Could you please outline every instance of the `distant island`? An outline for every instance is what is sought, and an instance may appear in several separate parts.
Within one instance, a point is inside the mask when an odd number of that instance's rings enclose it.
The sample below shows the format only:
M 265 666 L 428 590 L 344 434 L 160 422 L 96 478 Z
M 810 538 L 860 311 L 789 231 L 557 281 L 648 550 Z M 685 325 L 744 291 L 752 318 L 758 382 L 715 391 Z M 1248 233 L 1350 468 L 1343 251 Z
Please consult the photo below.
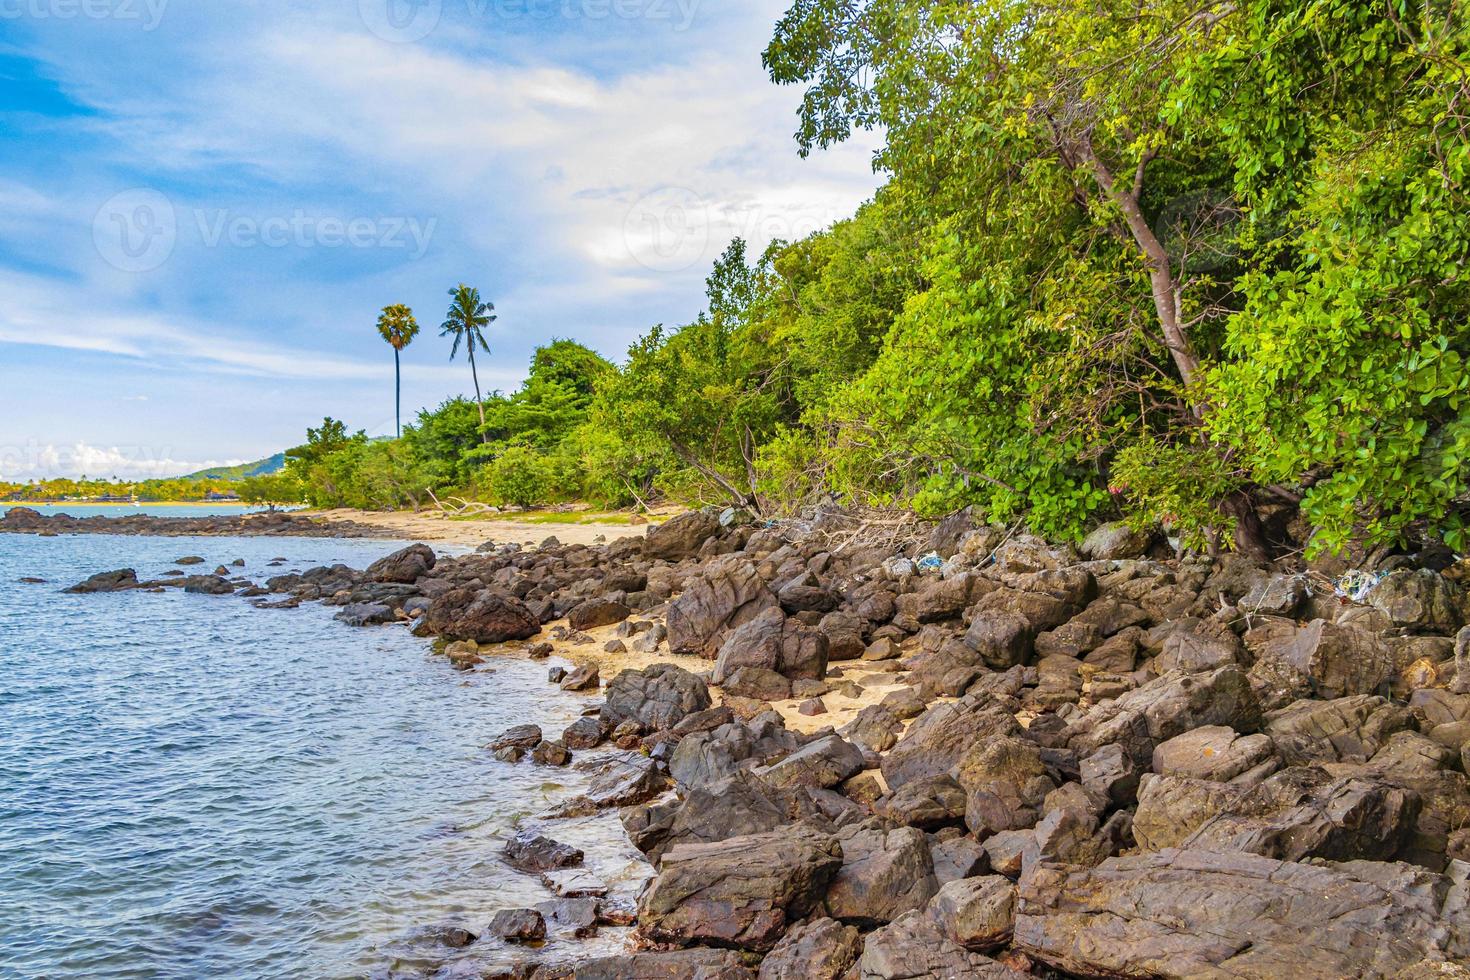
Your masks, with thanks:
M 22 484 L 0 480 L 0 501 L 11 503 L 79 503 L 94 504 L 125 503 L 183 503 L 242 502 L 239 484 L 243 481 L 279 473 L 285 467 L 285 453 L 277 453 L 271 457 L 233 466 L 215 467 L 176 477 L 134 481 L 116 479 L 58 478 L 35 480 Z

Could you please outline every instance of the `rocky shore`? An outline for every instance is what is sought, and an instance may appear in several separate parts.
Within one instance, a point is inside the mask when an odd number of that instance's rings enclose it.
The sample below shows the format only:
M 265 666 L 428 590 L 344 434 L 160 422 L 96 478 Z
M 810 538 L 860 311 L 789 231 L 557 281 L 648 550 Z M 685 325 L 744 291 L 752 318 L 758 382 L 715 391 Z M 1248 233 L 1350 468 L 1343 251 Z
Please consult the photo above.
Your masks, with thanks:
M 348 520 L 329 519 L 278 511 L 249 514 L 190 517 L 164 517 L 143 513 L 118 516 L 103 515 L 76 517 L 64 513 L 47 516 L 31 508 L 15 507 L 0 515 L 0 533 L 51 535 L 72 534 L 100 534 L 171 537 L 200 536 L 218 537 L 255 536 L 335 537 L 340 538 L 391 538 L 399 536 L 390 530 L 370 524 Z
M 958 517 L 876 539 L 840 510 L 781 525 L 757 525 L 741 512 L 695 512 L 609 545 L 492 546 L 452 559 L 415 544 L 361 571 L 338 565 L 254 582 L 231 569 L 148 582 L 123 569 L 74 586 L 80 593 L 168 588 L 247 596 L 266 609 L 321 600 L 354 627 L 403 623 L 432 638 L 457 670 L 479 670 L 499 656 L 568 656 L 549 676 L 561 689 L 601 698 L 561 734 L 526 726 L 486 736 L 488 751 L 519 765 L 592 765 L 590 790 L 506 843 L 506 863 L 543 879 L 557 899 L 538 909 L 486 909 L 484 928 L 445 935 L 466 954 L 447 960 L 438 977 L 717 978 L 1340 977 L 1470 977 L 1470 616 L 1462 563 L 1440 552 L 1394 556 L 1339 582 L 1307 567 L 1264 566 L 1237 557 L 1174 559 L 1162 542 L 1118 526 L 1101 528 L 1076 551 Z M 555 841 L 557 818 L 614 809 L 650 871 L 635 907 L 621 904 L 580 868 L 582 854 Z M 633 922 L 637 947 L 612 958 L 584 958 L 542 941 Z M 642 662 L 604 679 L 605 666 Z

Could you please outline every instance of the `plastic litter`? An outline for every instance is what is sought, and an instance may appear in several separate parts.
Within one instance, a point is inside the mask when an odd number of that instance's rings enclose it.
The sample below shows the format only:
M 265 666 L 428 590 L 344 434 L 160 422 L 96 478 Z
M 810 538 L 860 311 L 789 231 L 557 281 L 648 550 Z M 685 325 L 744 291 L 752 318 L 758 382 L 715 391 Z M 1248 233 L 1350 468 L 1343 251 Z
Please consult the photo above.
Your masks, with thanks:
M 1343 574 L 1338 580 L 1335 587 L 1335 593 L 1338 597 L 1348 599 L 1355 602 L 1363 602 L 1371 592 L 1380 582 L 1385 575 L 1380 572 L 1367 572 L 1357 569 L 1353 569 Z
M 917 559 L 916 566 L 920 571 L 934 571 L 942 569 L 944 565 L 944 560 L 935 552 L 931 552 Z

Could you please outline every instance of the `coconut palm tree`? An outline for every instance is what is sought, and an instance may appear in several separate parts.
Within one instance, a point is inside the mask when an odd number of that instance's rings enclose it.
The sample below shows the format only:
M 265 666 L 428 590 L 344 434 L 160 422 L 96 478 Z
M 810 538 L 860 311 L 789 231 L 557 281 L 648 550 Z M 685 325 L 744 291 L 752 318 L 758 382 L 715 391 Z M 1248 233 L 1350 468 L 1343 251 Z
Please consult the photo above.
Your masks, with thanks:
M 479 290 L 462 283 L 449 291 L 452 303 L 441 329 L 441 336 L 454 336 L 451 360 L 455 357 L 462 342 L 467 346 L 482 430 L 482 439 L 489 441 L 483 431 L 485 416 L 481 391 L 478 381 L 475 359 L 475 348 L 477 343 L 487 355 L 490 351 L 482 332 L 483 328 L 496 320 L 493 303 L 482 301 Z
M 400 357 L 401 351 L 413 341 L 420 329 L 410 307 L 400 304 L 394 304 L 384 308 L 377 322 L 377 327 L 381 337 L 394 349 L 395 365 L 395 413 L 397 434 L 401 439 L 401 374 Z

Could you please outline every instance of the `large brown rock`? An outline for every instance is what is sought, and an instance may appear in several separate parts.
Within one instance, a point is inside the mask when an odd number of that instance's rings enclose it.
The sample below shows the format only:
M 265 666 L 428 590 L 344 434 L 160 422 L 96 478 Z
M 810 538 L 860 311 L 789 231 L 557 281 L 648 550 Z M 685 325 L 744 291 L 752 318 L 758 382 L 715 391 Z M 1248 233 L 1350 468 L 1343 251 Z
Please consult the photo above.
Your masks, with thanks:
M 751 562 L 730 556 L 711 563 L 670 606 L 666 619 L 669 647 L 675 654 L 691 654 L 711 659 L 716 656 L 724 640 L 725 632 L 752 620 L 762 612 L 777 605 L 777 600 Z
M 945 936 L 937 923 L 921 911 L 908 913 L 886 926 L 868 935 L 859 964 L 859 975 L 862 980 L 1023 980 L 1027 977 L 982 954 L 969 950 Z
M 1463 898 L 1448 878 L 1409 865 L 1366 862 L 1318 865 L 1298 864 L 1246 854 L 1172 849 L 1157 853 L 1110 859 L 1093 870 L 1039 865 L 1022 879 L 1013 946 L 1065 973 L 1094 977 L 1293 978 L 1297 980 L 1390 977 L 1425 960 L 1461 959 L 1470 953 Z
M 385 583 L 412 584 L 436 566 L 437 557 L 431 547 L 421 543 L 408 546 L 369 565 L 366 571 L 367 578 L 372 582 Z
M 604 598 L 595 598 L 582 601 L 567 613 L 568 623 L 572 629 L 582 631 L 593 629 L 622 622 L 630 617 L 631 611 L 625 604 Z
M 692 948 L 658 952 L 622 952 L 617 955 L 597 958 L 576 964 L 571 975 L 576 980 L 746 980 L 755 976 L 755 972 L 745 964 L 745 955 L 734 950 L 723 949 Z
M 1021 734 L 1021 727 L 1007 704 L 988 695 L 972 695 L 955 702 L 934 704 L 914 721 L 894 748 L 884 757 L 881 768 L 886 784 L 894 790 L 913 780 L 947 773 L 974 744 L 999 736 Z
M 84 581 L 63 590 L 68 594 L 81 594 L 106 593 L 125 591 L 139 587 L 139 581 L 134 569 L 122 569 L 95 574 Z M 18 508 L 15 510 L 25 510 L 25 508 Z
M 1275 707 L 1305 697 L 1333 698 L 1378 693 L 1392 682 L 1397 672 L 1392 651 L 1379 635 L 1363 630 L 1341 626 L 1319 619 L 1257 647 L 1256 662 L 1250 672 L 1251 682 L 1264 704 Z
M 785 933 L 789 925 L 816 910 L 828 884 L 843 862 L 838 840 L 802 825 L 764 834 L 736 837 L 718 843 L 677 845 L 662 856 L 662 870 L 639 899 L 639 930 L 653 941 L 685 945 L 699 943 L 768 952 Z
M 710 708 L 711 702 L 707 685 L 699 677 L 673 664 L 655 664 L 641 670 L 623 670 L 607 686 L 604 705 L 599 713 L 603 722 L 610 731 L 626 721 L 636 721 L 645 731 L 656 732 L 671 728 L 689 715 Z
M 1465 623 L 1464 592 L 1459 585 L 1428 569 L 1394 571 L 1386 576 L 1368 594 L 1368 603 L 1388 616 L 1393 625 L 1416 632 L 1452 635 Z
M 729 632 L 719 651 L 713 677 L 715 684 L 724 684 L 741 668 L 754 667 L 773 672 L 791 680 L 800 679 L 819 680 L 825 677 L 827 667 L 829 643 L 827 636 L 818 630 L 806 627 L 788 618 L 780 608 L 773 607 L 765 610 L 745 624 Z
M 1359 695 L 1327 701 L 1302 700 L 1267 715 L 1264 730 L 1272 738 L 1277 753 L 1287 765 L 1339 762 L 1367 762 L 1395 733 L 1414 727 L 1414 719 L 1410 710 L 1393 704 L 1379 696 Z
M 647 557 L 675 562 L 696 555 L 705 541 L 720 531 L 719 518 L 713 514 L 702 510 L 689 512 L 675 517 L 660 525 L 651 526 L 645 536 L 643 552 Z
M 928 905 L 926 913 L 947 938 L 971 950 L 986 951 L 1006 945 L 1013 933 L 1016 898 L 1016 887 L 1008 878 L 992 875 L 952 881 L 943 886 Z
M 1241 735 L 1227 726 L 1206 726 L 1181 734 L 1158 745 L 1152 756 L 1152 768 L 1155 773 L 1226 782 L 1273 761 L 1275 757 L 1274 742 L 1265 734 Z
M 841 980 L 856 961 L 863 949 L 863 939 L 856 928 L 841 923 L 831 918 L 818 918 L 793 927 L 760 964 L 759 980 Z
M 422 628 L 430 634 L 453 640 L 472 640 L 482 645 L 525 639 L 541 632 L 540 620 L 518 598 L 501 592 L 485 589 L 460 588 L 443 594 L 434 600 L 423 618 Z
M 907 912 L 923 908 L 939 887 L 934 871 L 928 841 L 923 831 L 910 827 L 886 830 L 876 822 L 869 822 L 844 828 L 838 834 L 844 863 L 827 888 L 826 903 L 827 914 L 848 923 L 868 927 L 884 924 Z
M 1034 825 L 1040 814 L 1040 808 L 1046 796 L 1057 787 L 1049 777 L 1038 745 L 1020 738 L 1001 735 L 981 740 L 968 747 L 950 773 L 966 792 L 965 820 L 968 828 L 980 838 L 1001 831 L 1022 829 Z

